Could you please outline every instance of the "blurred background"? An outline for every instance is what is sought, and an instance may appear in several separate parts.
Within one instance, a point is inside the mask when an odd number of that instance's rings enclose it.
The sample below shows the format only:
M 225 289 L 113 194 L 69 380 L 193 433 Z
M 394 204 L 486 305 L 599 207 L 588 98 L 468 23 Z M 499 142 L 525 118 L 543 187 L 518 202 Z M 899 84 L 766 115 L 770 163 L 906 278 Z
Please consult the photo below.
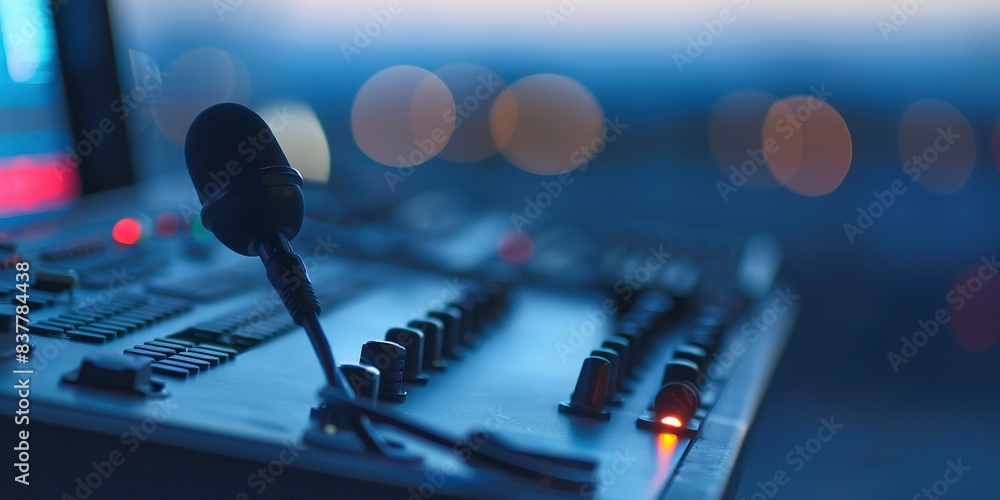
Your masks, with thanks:
M 167 3 L 111 0 L 112 26 L 123 95 L 99 111 L 129 128 L 139 179 L 150 182 L 184 173 L 183 144 L 188 125 L 198 112 L 216 102 L 233 101 L 250 106 L 267 120 L 295 168 L 338 203 L 373 206 L 435 190 L 457 205 L 503 210 L 530 241 L 532 228 L 559 220 L 585 222 L 610 215 L 743 232 L 771 232 L 785 250 L 784 278 L 801 294 L 803 313 L 749 437 L 739 498 L 912 498 L 944 475 L 950 461 L 973 467 L 950 491 L 954 498 L 982 498 L 996 488 L 1000 363 L 1000 283 L 993 259 L 1000 248 L 1000 91 L 1000 4 L 986 0 L 709 1 L 513 0 L 490 2 L 383 0 L 337 3 L 314 1 L 179 0 Z M 63 208 L 81 192 L 66 118 L 55 112 L 64 98 L 42 1 L 0 1 L 6 71 L 0 74 L 0 214 Z M 793 454 L 831 417 L 846 427 L 805 462 Z M 791 480 L 773 492 L 764 484 L 782 470 Z

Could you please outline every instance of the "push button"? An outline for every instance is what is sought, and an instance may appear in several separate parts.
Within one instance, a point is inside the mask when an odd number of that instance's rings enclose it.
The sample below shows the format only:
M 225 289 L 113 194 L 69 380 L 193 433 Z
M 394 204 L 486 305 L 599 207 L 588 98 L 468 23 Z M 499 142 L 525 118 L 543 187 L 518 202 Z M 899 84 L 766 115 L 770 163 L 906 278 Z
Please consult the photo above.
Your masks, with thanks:
M 166 356 L 171 356 L 177 353 L 173 349 L 169 349 L 151 345 L 147 345 L 143 344 L 134 346 L 134 349 L 140 349 L 160 353 Z
M 167 358 L 167 355 L 162 353 L 156 352 L 150 350 L 136 349 L 125 349 L 124 352 L 126 354 L 130 354 L 134 356 L 144 357 L 159 361 Z M 86 332 L 76 332 L 76 334 L 81 334 Z M 69 332 L 70 336 L 74 334 L 74 332 Z M 95 333 L 90 335 L 96 335 Z
M 154 362 L 152 366 L 152 371 L 157 374 L 181 379 L 185 379 L 190 375 L 189 371 L 183 368 L 171 365 L 166 361 Z M 195 372 L 197 372 L 197 368 L 195 368 Z
M 169 359 L 171 360 L 180 361 L 197 366 L 198 366 L 201 371 L 205 371 L 212 367 L 210 362 L 204 360 L 191 357 L 183 353 L 183 354 L 171 356 Z
M 182 361 L 167 359 L 168 360 L 159 361 L 154 363 L 153 366 L 154 371 L 156 371 L 157 366 L 169 366 L 185 370 L 188 374 L 192 375 L 196 374 L 200 371 L 200 367 Z

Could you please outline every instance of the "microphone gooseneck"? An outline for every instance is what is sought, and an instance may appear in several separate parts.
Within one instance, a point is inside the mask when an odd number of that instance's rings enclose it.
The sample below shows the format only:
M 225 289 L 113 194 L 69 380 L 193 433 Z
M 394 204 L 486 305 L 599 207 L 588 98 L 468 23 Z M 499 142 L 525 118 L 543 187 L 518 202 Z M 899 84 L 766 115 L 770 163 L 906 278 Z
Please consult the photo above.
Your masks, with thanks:
M 185 154 L 189 174 L 203 206 L 202 215 L 203 225 L 231 250 L 243 255 L 259 257 L 265 268 L 268 280 L 281 299 L 296 325 L 305 329 L 323 368 L 327 383 L 320 393 L 323 403 L 313 426 L 307 431 L 306 439 L 310 444 L 351 452 L 365 451 L 398 460 L 412 461 L 415 457 L 396 449 L 383 439 L 373 426 L 373 421 L 392 426 L 447 449 L 454 449 L 461 441 L 401 417 L 359 404 L 353 391 L 336 365 L 330 346 L 319 322 L 320 305 L 300 257 L 295 254 L 289 242 L 300 231 L 304 213 L 301 175 L 290 166 L 268 126 L 256 113 L 238 104 L 224 103 L 207 108 L 193 122 L 186 137 Z M 582 469 L 544 460 L 504 445 L 494 439 L 475 450 L 473 464 L 483 462 L 521 476 L 548 482 L 561 481 L 577 487 L 591 485 L 591 469 Z
M 226 246 L 239 254 L 259 257 L 265 267 L 268 280 L 281 299 L 296 325 L 303 326 L 321 363 L 328 384 L 349 399 L 353 399 L 354 393 L 336 366 L 329 344 L 319 324 L 320 305 L 301 258 L 294 253 L 289 241 L 297 235 L 302 225 L 304 210 L 301 175 L 291 167 L 266 122 L 252 110 L 236 103 L 221 103 L 208 108 L 196 117 L 188 131 L 185 143 L 185 154 L 188 171 L 194 187 L 203 205 L 201 215 L 204 226 Z

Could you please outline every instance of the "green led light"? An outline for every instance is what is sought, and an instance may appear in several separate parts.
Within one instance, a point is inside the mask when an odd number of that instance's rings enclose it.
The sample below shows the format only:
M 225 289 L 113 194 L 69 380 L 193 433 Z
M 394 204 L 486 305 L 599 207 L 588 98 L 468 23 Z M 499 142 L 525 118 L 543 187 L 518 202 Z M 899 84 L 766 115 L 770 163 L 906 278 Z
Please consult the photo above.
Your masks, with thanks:
M 191 235 L 194 240 L 200 243 L 210 243 L 213 239 L 213 234 L 205 228 L 199 215 L 195 215 L 191 220 L 190 229 L 191 227 Z

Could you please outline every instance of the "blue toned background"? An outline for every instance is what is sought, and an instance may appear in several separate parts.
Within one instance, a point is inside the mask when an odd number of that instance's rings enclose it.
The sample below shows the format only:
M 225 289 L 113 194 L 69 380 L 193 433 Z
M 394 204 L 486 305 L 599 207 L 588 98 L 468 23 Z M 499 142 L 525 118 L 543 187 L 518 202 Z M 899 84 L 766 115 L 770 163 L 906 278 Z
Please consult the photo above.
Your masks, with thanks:
M 295 114 L 278 138 L 305 176 L 354 203 L 406 197 L 437 188 L 475 204 L 521 214 L 542 189 L 538 165 L 555 164 L 553 173 L 581 165 L 543 145 L 572 143 L 606 118 L 624 125 L 537 219 L 526 230 L 567 219 L 585 222 L 612 214 L 778 236 L 786 251 L 785 279 L 801 292 L 802 316 L 749 436 L 738 498 L 912 498 L 944 478 L 950 460 L 972 468 L 948 489 L 947 498 L 990 498 L 996 495 L 999 398 L 1000 280 L 985 280 L 951 321 L 923 342 L 918 322 L 933 319 L 956 285 L 972 287 L 979 263 L 1000 251 L 998 228 L 1000 77 L 1000 9 L 995 2 L 798 2 L 770 1 L 660 2 L 616 1 L 412 2 L 353 2 L 350 8 L 303 0 L 265 3 L 188 1 L 155 6 L 136 1 L 112 1 L 125 89 L 138 89 L 131 119 L 145 179 L 182 171 L 182 135 L 196 112 L 221 99 L 249 103 L 274 125 Z M 491 74 L 504 84 L 469 102 L 465 125 L 447 131 L 448 144 L 431 145 L 413 169 L 399 170 L 395 158 L 420 149 L 419 138 L 378 124 L 407 119 L 416 128 L 449 127 L 435 106 L 462 105 Z M 733 172 L 774 134 L 786 112 L 795 113 L 813 89 L 825 89 L 827 100 L 802 121 L 802 142 L 788 143 L 749 173 L 745 186 Z M 809 446 L 825 417 L 845 426 L 806 461 L 795 459 L 796 448 Z M 914 154 L 934 158 L 919 180 L 903 169 Z M 960 134 L 947 149 L 930 154 L 938 129 Z M 533 129 L 539 140 L 504 132 L 510 120 Z M 385 120 L 364 123 L 351 110 Z M 923 346 L 906 351 L 902 336 Z M 787 484 L 769 484 L 782 471 Z M 897 180 L 904 190 L 885 196 Z

